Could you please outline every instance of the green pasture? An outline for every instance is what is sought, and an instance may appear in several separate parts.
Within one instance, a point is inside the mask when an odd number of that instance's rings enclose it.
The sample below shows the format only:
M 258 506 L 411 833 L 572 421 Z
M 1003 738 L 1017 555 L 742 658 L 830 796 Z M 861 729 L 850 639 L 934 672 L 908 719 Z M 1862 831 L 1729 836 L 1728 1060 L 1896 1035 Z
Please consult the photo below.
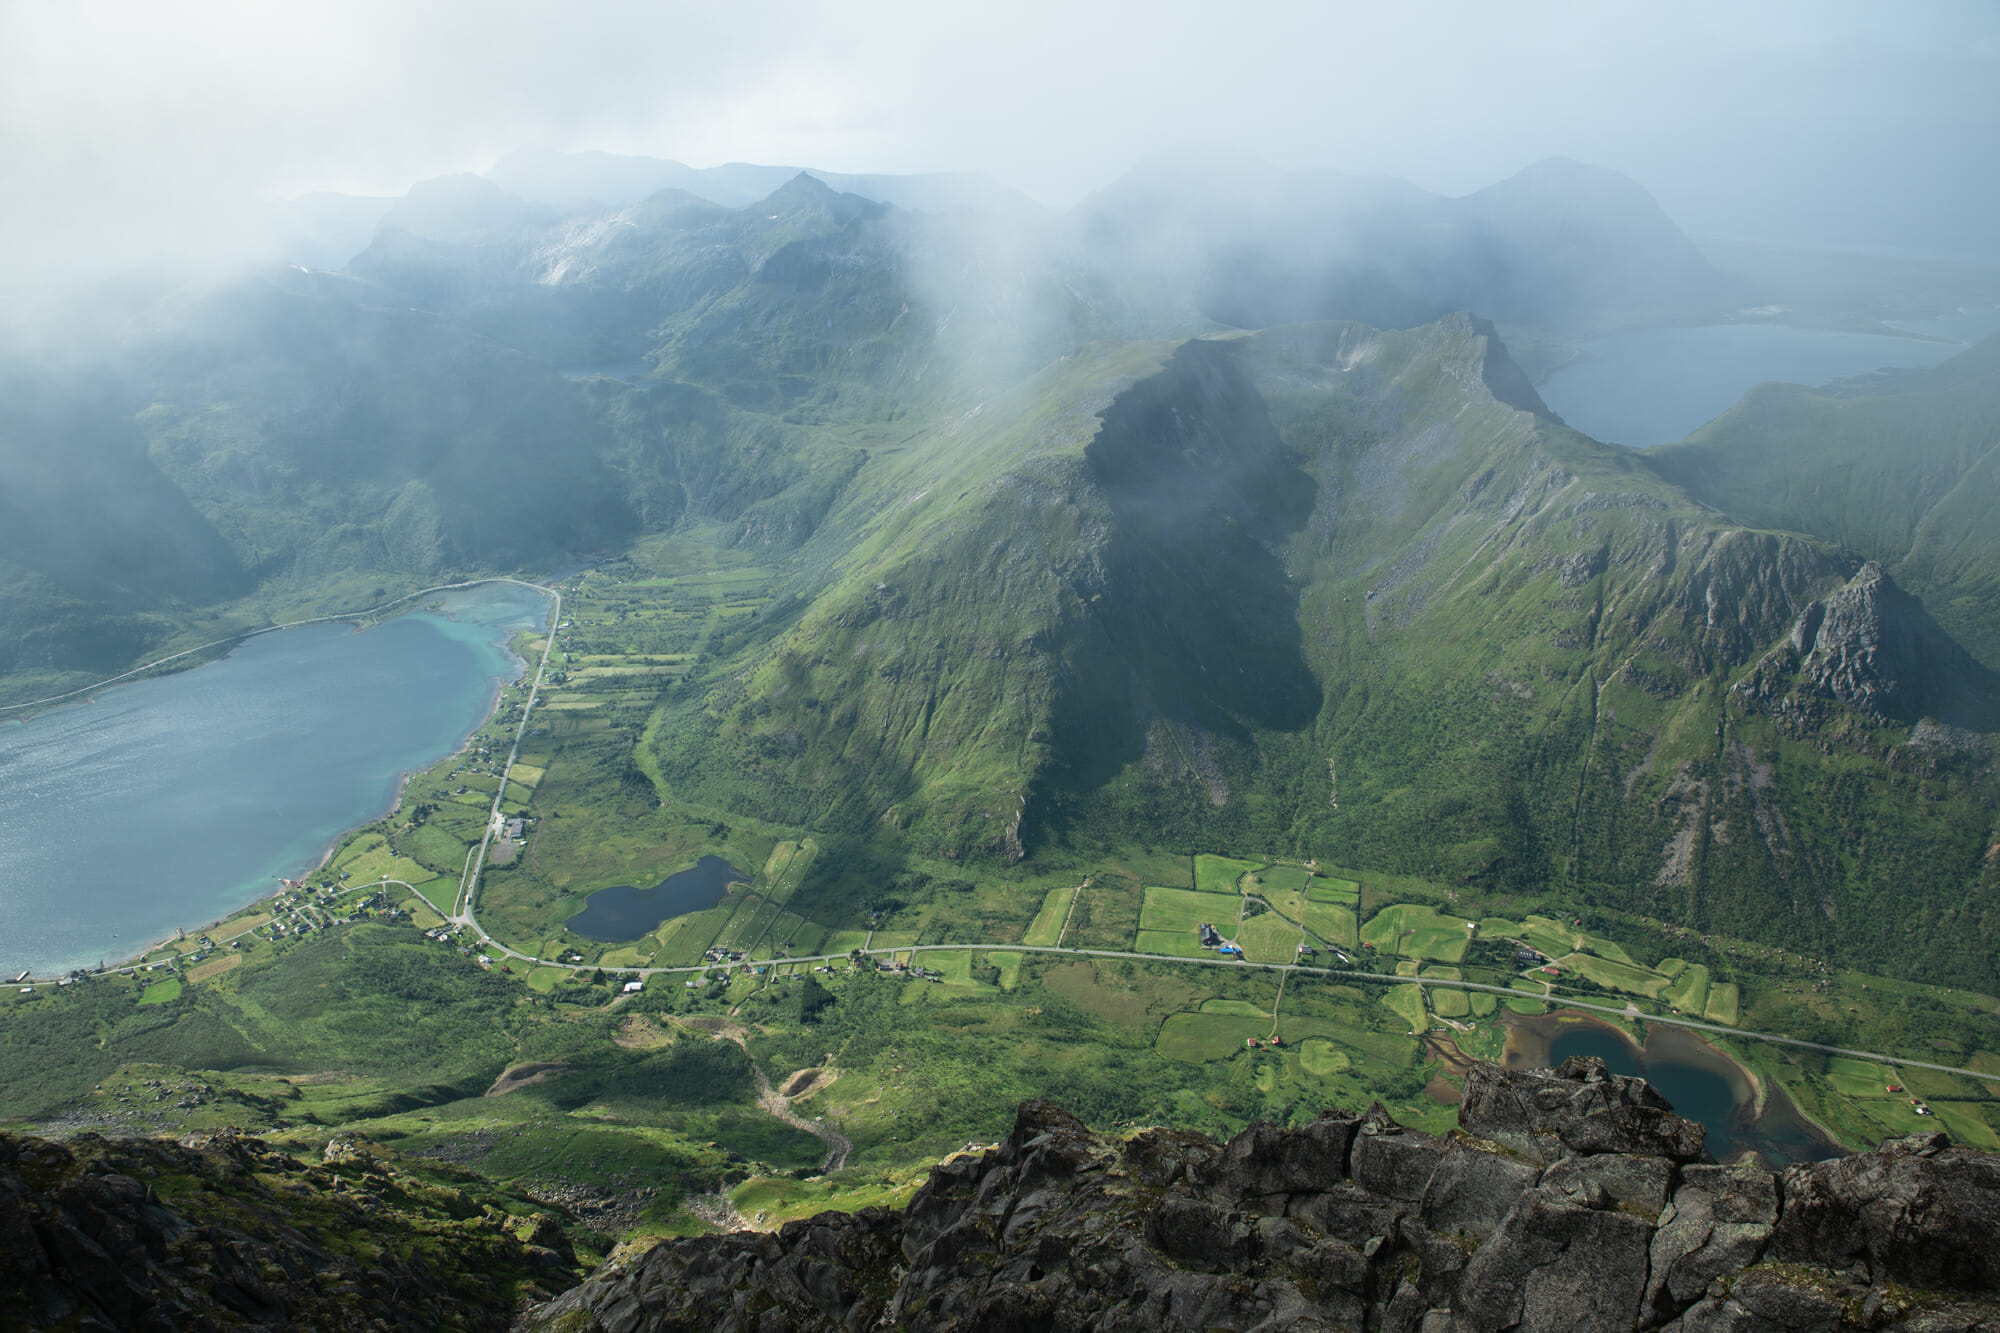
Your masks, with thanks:
M 411 880 L 413 890 L 441 914 L 449 913 L 455 906 L 460 884 L 458 876 L 438 876 Z
M 1265 1008 L 1247 1000 L 1219 997 L 1213 997 L 1202 1002 L 1198 1009 L 1200 1013 L 1233 1015 L 1240 1017 L 1260 1018 L 1268 1022 L 1271 1016 Z
M 828 955 L 843 955 L 864 947 L 869 937 L 869 931 L 858 929 L 833 929 L 820 942 L 816 952 Z
M 1192 940 L 1198 923 L 1208 921 L 1225 939 L 1235 934 L 1242 902 L 1239 895 L 1226 896 L 1146 885 L 1139 920 L 1140 930 L 1152 932 L 1185 932 Z
M 1301 1068 L 1308 1074 L 1317 1077 L 1327 1077 L 1344 1072 L 1350 1067 L 1350 1058 L 1331 1041 L 1323 1038 L 1309 1038 L 1299 1043 L 1298 1056 Z
M 146 986 L 137 1003 L 140 1007 L 165 1004 L 179 998 L 183 990 L 183 982 L 177 976 L 151 982 Z
M 1709 1021 L 1728 1026 L 1735 1026 L 1739 1021 L 1739 987 L 1733 983 L 1713 983 L 1710 988 L 1705 1014 Z
M 1061 931 L 1074 896 L 1079 890 L 1072 888 L 1055 888 L 1047 891 L 1040 909 L 1027 929 L 1023 940 L 1023 944 L 1039 947 L 1053 947 L 1059 944 Z
M 1163 1024 L 1156 1042 L 1157 1051 L 1167 1059 L 1198 1064 L 1227 1058 L 1245 1049 L 1248 1039 L 1262 1039 L 1270 1033 L 1269 1015 L 1250 1016 L 1196 1012 L 1172 1014 Z
M 1265 912 L 1241 922 L 1236 928 L 1235 936 L 1250 961 L 1268 963 L 1288 963 L 1296 961 L 1298 945 L 1302 942 L 1300 928 L 1273 912 Z
M 1443 1018 L 1464 1019 L 1470 1015 L 1471 1009 L 1468 993 L 1462 990 L 1446 987 L 1425 987 L 1432 1012 Z M 1464 979 L 1460 968 L 1445 965 L 1432 965 L 1421 968 L 1420 975 L 1425 978 L 1456 981 Z
M 1460 918 L 1443 915 L 1427 904 L 1396 904 L 1382 909 L 1363 926 L 1360 932 L 1361 941 L 1385 953 L 1455 963 L 1462 961 L 1469 939 L 1468 922 Z
M 1311 933 L 1327 943 L 1337 945 L 1351 952 L 1359 947 L 1359 936 L 1354 911 L 1349 907 L 1317 902 L 1308 903 L 1303 922 Z
M 1217 956 L 1213 951 L 1203 948 L 1192 931 L 1163 931 L 1142 929 L 1137 934 L 1132 946 L 1135 952 L 1185 958 L 1211 958 Z
M 1243 877 L 1256 871 L 1266 863 L 1206 854 L 1201 854 L 1194 857 L 1195 888 L 1196 892 L 1235 895 L 1239 893 L 1239 884 Z
M 986 962 L 997 969 L 1000 974 L 1000 984 L 1003 990 L 1012 991 L 1018 987 L 1020 970 L 1024 955 L 1018 952 L 1006 951 L 989 951 L 982 955 Z
M 1355 880 L 1326 876 L 1315 876 L 1307 887 L 1308 896 L 1317 901 L 1354 906 L 1358 904 L 1360 893 L 1360 884 Z
M 1273 865 L 1251 874 L 1243 881 L 1244 891 L 1274 899 L 1290 895 L 1307 896 L 1309 885 L 1313 878 L 1310 872 L 1300 866 Z
M 1704 965 L 1682 963 L 1679 971 L 1672 977 L 1672 982 L 1660 998 L 1677 1012 L 1694 1015 L 1705 1015 L 1710 989 L 1710 970 Z M 1681 960 L 1667 960 L 1677 963 Z
M 1573 953 L 1556 961 L 1567 972 L 1574 972 L 1605 988 L 1658 999 L 1672 984 L 1669 979 L 1657 973 L 1630 965 L 1583 953 Z
M 1422 1033 L 1430 1028 L 1429 1017 L 1425 1005 L 1423 987 L 1416 985 L 1403 985 L 1390 988 L 1380 1001 L 1406 1023 L 1411 1034 Z

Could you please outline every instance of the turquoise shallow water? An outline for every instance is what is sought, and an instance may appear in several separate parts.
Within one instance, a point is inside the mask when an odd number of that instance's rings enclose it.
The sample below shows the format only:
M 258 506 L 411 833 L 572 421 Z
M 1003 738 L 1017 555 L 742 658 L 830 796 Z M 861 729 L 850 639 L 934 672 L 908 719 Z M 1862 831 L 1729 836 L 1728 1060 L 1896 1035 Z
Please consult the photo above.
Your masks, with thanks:
M 0 977 L 115 961 L 173 933 L 224 916 L 314 866 L 337 835 L 389 809 L 402 776 L 453 752 L 487 716 L 496 690 L 522 670 L 504 644 L 519 629 L 545 624 L 548 600 L 523 587 L 485 585 L 431 600 L 442 608 L 407 614 L 358 633 L 349 625 L 321 625 L 257 636 L 216 664 L 106 690 L 92 702 L 63 707 L 0 731 Z
M 1745 324 L 1637 330 L 1587 342 L 1581 359 L 1554 372 L 1537 388 L 1546 404 L 1574 428 L 1604 442 L 1640 447 L 1677 441 L 1734 405 L 1747 390 L 1767 380 L 1816 385 L 1888 367 L 1915 368 L 1935 366 L 2000 327 L 2000 312 L 1980 310 L 1934 320 L 1911 321 L 1897 326 L 1928 335 L 1925 339 L 1836 332 L 1766 324 Z

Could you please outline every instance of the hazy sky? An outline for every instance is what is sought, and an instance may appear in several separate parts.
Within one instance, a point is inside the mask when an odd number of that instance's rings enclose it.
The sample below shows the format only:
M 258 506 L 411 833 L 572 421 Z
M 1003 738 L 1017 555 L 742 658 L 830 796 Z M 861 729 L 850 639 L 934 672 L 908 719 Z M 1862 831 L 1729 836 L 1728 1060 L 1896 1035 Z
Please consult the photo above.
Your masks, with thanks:
M 854 171 L 985 170 L 1051 203 L 1066 203 L 1152 153 L 1187 146 L 1253 151 L 1275 164 L 1397 174 L 1446 193 L 1466 193 L 1548 155 L 1567 155 L 1631 173 L 1694 235 L 2000 258 L 2000 3 L 1556 3 L 1545 4 L 1125 0 L 969 5 L 930 0 L 740 0 L 711 4 L 577 0 L 323 0 L 319 3 L 0 0 L 0 236 L 14 265 L 218 238 L 252 200 L 317 189 L 397 194 L 418 178 L 485 166 L 525 143 L 650 154 L 702 165 L 741 159 Z

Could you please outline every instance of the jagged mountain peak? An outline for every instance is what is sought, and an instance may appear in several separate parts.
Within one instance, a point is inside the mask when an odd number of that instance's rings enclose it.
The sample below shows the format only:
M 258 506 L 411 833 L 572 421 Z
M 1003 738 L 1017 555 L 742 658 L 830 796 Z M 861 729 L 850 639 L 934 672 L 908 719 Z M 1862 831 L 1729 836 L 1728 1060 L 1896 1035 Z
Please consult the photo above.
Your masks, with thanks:
M 1917 600 L 1899 586 L 1878 561 L 1866 561 L 1847 583 L 1805 609 L 1788 641 L 1802 684 L 1869 717 L 1911 724 L 1929 716 L 1950 725 L 1985 730 L 1996 725 L 1995 675 L 1978 664 L 1938 626 Z

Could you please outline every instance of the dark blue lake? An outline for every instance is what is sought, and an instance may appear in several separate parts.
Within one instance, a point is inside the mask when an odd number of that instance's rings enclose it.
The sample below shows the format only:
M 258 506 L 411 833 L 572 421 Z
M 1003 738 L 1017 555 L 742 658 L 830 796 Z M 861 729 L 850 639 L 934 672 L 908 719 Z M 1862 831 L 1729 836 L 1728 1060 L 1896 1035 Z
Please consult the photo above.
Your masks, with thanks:
M 1582 357 L 1550 374 L 1537 388 L 1546 404 L 1575 429 L 1605 442 L 1641 447 L 1677 441 L 1733 406 L 1749 388 L 1771 380 L 1814 386 L 1880 369 L 1934 367 L 2000 327 L 2000 311 L 1983 310 L 1895 325 L 1924 337 L 1847 333 L 1760 323 L 1634 330 L 1582 343 Z
M 1595 1023 L 1567 1024 L 1549 1044 L 1549 1065 L 1558 1066 L 1570 1056 L 1601 1056 L 1613 1074 L 1643 1077 L 1682 1114 L 1705 1125 L 1708 1153 L 1723 1162 L 1749 1149 L 1768 1166 L 1840 1156 L 1843 1152 L 1806 1121 L 1780 1087 L 1768 1086 L 1761 1115 L 1756 1105 L 1756 1088 L 1740 1068 L 1684 1030 L 1665 1025 L 1651 1027 L 1645 1047 L 1636 1050 L 1618 1031 Z
M 172 934 L 225 916 L 315 866 L 338 835 L 390 809 L 403 776 L 452 753 L 488 716 L 497 691 L 523 669 L 505 645 L 515 631 L 545 624 L 548 600 L 526 588 L 500 583 L 433 597 L 426 608 L 357 632 L 352 625 L 328 624 L 256 636 L 218 663 L 104 690 L 96 699 L 0 726 L 0 730 L 0 975 L 117 962 Z
M 702 857 L 695 866 L 670 876 L 649 889 L 626 885 L 614 886 L 591 894 L 583 911 L 565 923 L 572 932 L 606 942 L 623 942 L 641 938 L 670 918 L 708 909 L 723 899 L 730 882 L 749 879 L 722 858 L 711 855 Z

